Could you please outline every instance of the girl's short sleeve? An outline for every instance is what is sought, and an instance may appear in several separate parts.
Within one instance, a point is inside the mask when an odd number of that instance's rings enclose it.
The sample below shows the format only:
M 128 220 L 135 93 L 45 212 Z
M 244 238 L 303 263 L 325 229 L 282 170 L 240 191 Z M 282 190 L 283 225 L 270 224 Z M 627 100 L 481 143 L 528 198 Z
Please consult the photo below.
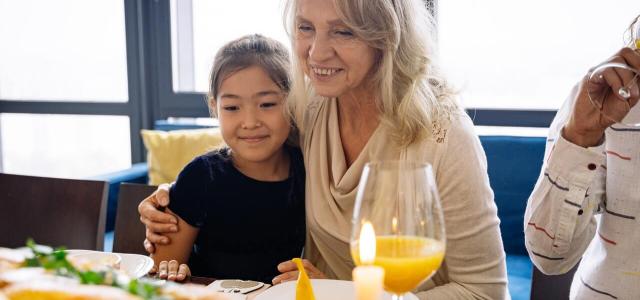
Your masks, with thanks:
M 208 197 L 209 188 L 211 184 L 211 177 L 207 161 L 204 157 L 198 157 L 189 163 L 179 174 L 176 181 L 170 188 L 170 200 L 169 209 L 192 226 L 200 228 L 204 225 L 206 218 L 206 209 L 205 204 Z

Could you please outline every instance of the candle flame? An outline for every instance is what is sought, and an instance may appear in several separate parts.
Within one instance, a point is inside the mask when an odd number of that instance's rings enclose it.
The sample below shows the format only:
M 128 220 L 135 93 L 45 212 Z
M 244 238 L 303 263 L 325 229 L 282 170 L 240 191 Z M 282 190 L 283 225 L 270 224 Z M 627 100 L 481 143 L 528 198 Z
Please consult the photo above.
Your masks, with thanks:
M 396 234 L 397 234 L 397 228 L 398 222 L 396 217 L 393 217 L 392 220 L 392 232 Z
M 360 239 L 359 244 L 360 259 L 362 264 L 372 264 L 374 261 L 376 253 L 376 241 L 374 228 L 370 222 L 365 222 L 362 227 L 359 239 Z

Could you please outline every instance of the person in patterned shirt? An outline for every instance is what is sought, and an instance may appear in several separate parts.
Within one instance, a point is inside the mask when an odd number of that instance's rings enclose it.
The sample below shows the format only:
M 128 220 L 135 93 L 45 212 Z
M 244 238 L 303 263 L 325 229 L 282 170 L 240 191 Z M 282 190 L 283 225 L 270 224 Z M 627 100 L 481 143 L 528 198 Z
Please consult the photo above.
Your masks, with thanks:
M 640 128 L 614 122 L 592 104 L 589 93 L 608 91 L 602 95 L 615 110 L 624 112 L 627 118 L 640 119 L 639 91 L 640 77 L 623 70 L 593 68 L 573 90 L 571 94 L 557 114 L 550 128 L 542 171 L 528 202 L 524 222 L 526 247 L 534 264 L 545 274 L 564 274 L 580 262 L 572 282 L 570 299 L 638 299 L 640 295 L 640 197 Z M 632 34 L 628 47 L 623 48 L 605 62 L 622 63 L 640 71 L 640 50 L 633 44 L 640 35 L 640 15 L 628 28 Z M 629 88 L 629 93 L 618 92 L 623 83 Z

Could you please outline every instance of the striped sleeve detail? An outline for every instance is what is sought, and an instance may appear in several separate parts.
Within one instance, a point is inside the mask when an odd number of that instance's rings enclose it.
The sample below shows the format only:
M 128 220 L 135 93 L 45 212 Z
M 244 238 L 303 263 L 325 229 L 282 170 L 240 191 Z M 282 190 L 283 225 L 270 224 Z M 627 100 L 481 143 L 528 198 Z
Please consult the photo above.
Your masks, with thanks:
M 618 299 L 617 297 L 611 294 L 597 289 L 586 283 L 582 277 L 580 277 L 581 283 L 586 287 L 592 291 L 599 294 L 607 296 L 613 299 Z
M 570 201 L 566 199 L 563 201 L 568 204 L 576 207 L 581 208 L 581 205 L 578 204 L 574 202 Z M 584 196 L 587 197 L 588 197 L 588 195 Z
M 631 159 L 632 158 L 624 155 L 623 155 L 611 150 L 607 150 L 606 149 L 605 154 L 610 155 L 612 155 L 619 158 L 623 160 L 630 161 Z
M 610 126 L 610 129 L 614 130 L 612 131 L 625 132 L 640 132 L 640 128 L 620 128 L 612 126 Z
M 606 213 L 607 213 L 614 216 L 627 219 L 633 220 L 637 219 L 633 216 L 626 215 L 616 212 L 610 210 L 605 206 L 604 208 Z
M 551 234 L 542 227 L 538 227 L 535 223 L 531 222 L 529 222 L 528 225 L 533 227 L 537 230 L 542 232 L 546 234 L 545 235 L 552 239 L 552 240 L 555 239 L 555 235 L 552 236 Z
M 545 176 L 549 181 L 553 185 L 559 189 L 564 191 L 568 191 L 569 189 L 558 184 L 558 183 L 551 179 L 548 173 L 544 173 Z
M 606 238 L 599 232 L 598 233 L 599 237 L 604 241 L 612 245 L 616 245 L 618 244 L 614 241 L 610 239 Z
M 540 254 L 536 252 L 532 251 L 530 252 L 536 256 L 549 260 L 557 261 L 558 260 L 563 260 L 566 258 L 562 257 L 551 257 L 541 254 Z

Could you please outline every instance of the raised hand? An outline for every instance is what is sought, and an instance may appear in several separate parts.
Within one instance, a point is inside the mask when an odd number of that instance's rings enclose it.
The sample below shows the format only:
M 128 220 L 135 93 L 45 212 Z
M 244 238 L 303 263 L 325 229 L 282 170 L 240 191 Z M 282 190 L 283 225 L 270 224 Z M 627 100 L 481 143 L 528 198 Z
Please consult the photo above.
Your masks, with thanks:
M 640 99 L 640 77 L 635 76 L 633 72 L 620 68 L 610 68 L 598 69 L 597 65 L 582 80 L 574 100 L 574 106 L 569 120 L 563 130 L 563 136 L 572 143 L 585 147 L 598 145 L 603 138 L 605 129 L 615 123 L 614 119 L 621 120 Z M 626 65 L 640 71 L 640 51 L 629 48 L 623 48 L 608 60 L 602 63 L 616 63 Z M 600 109 L 591 102 L 589 96 L 594 97 L 604 97 L 603 104 L 608 116 L 602 113 Z M 624 87 L 628 93 L 618 92 Z

